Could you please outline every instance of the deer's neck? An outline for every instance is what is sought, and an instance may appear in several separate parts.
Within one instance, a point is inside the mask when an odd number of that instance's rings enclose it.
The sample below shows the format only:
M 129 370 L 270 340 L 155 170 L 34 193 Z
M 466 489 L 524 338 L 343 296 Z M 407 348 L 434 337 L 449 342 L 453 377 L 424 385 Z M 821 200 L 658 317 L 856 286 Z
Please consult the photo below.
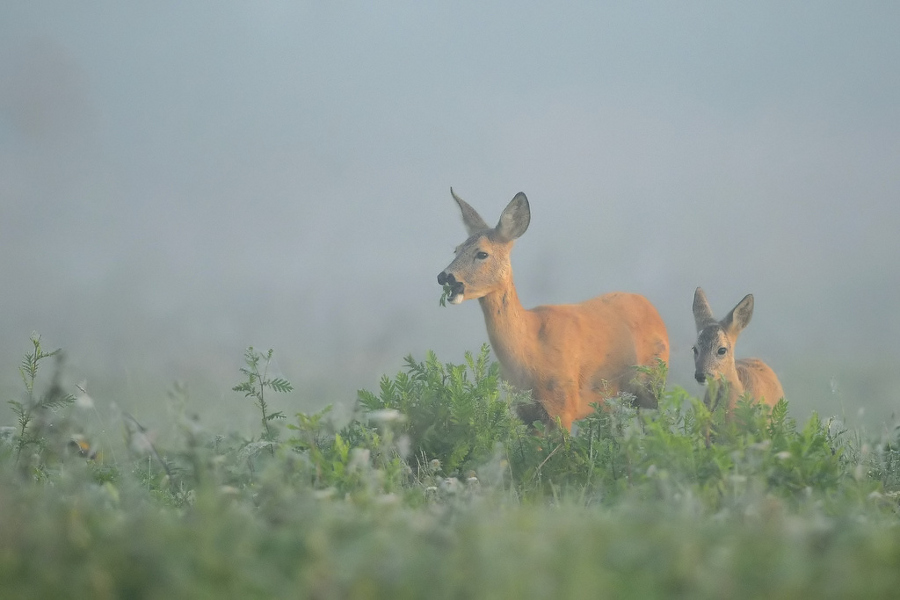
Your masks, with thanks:
M 534 313 L 524 308 L 521 303 L 511 277 L 507 283 L 500 289 L 484 296 L 479 299 L 484 315 L 490 343 L 501 365 L 508 376 L 521 381 L 531 369 L 532 356 L 529 351 L 533 345 L 533 340 L 536 336 Z

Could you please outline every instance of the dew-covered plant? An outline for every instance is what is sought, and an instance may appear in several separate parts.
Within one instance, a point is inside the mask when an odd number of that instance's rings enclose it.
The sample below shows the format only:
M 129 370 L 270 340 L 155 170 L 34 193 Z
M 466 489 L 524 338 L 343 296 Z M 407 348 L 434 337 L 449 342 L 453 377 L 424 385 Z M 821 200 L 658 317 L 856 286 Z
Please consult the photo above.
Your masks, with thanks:
M 40 471 L 46 463 L 46 451 L 53 445 L 59 446 L 56 451 L 66 444 L 63 440 L 65 433 L 58 423 L 54 430 L 54 417 L 57 412 L 74 402 L 74 396 L 64 391 L 60 382 L 62 355 L 61 349 L 48 352 L 42 348 L 41 337 L 35 333 L 31 336 L 32 350 L 24 355 L 19 371 L 25 390 L 24 398 L 20 400 L 13 399 L 8 401 L 17 420 L 17 426 L 12 440 L 15 453 L 15 463 L 21 466 L 23 450 L 33 449 L 38 463 L 31 466 Z M 39 368 L 49 358 L 56 359 L 56 366 L 49 384 L 43 392 L 38 392 L 36 388 Z
M 359 392 L 358 397 L 364 418 L 387 414 L 383 411 L 394 411 L 403 418 L 397 425 L 397 430 L 409 438 L 409 455 L 425 461 L 438 460 L 447 474 L 474 468 L 492 456 L 498 443 L 502 444 L 514 431 L 523 426 L 511 410 L 511 396 L 501 393 L 499 365 L 489 359 L 490 346 L 484 345 L 477 356 L 467 352 L 463 364 L 440 363 L 433 352 L 428 352 L 424 361 L 418 361 L 407 355 L 405 369 L 392 378 L 382 377 L 378 394 L 365 390 Z
M 233 387 L 233 391 L 244 393 L 245 397 L 254 399 L 254 403 L 261 412 L 261 421 L 263 428 L 262 441 L 268 444 L 270 451 L 274 455 L 274 442 L 277 436 L 269 424 L 275 420 L 282 420 L 286 418 L 282 411 L 271 412 L 265 397 L 266 389 L 281 393 L 286 393 L 293 390 L 292 384 L 284 378 L 275 377 L 270 379 L 268 372 L 274 352 L 271 348 L 265 353 L 258 352 L 249 346 L 244 355 L 245 366 L 240 368 L 240 372 L 245 376 L 245 380 Z
M 76 454 L 55 456 L 61 429 L 76 430 L 78 414 L 60 413 L 59 373 L 44 385 L 37 366 L 59 354 L 42 351 L 37 337 L 20 370 L 27 393 L 13 406 L 16 426 L 0 429 L 0 580 L 10 597 L 204 597 L 209 596 L 420 597 L 441 589 L 444 596 L 545 597 L 549 588 L 562 597 L 793 597 L 799 594 L 842 597 L 890 597 L 900 583 L 895 566 L 900 555 L 900 434 L 889 426 L 877 440 L 814 415 L 798 424 L 783 401 L 771 408 L 741 400 L 733 408 L 709 406 L 679 387 L 655 386 L 660 408 L 635 410 L 627 396 L 610 399 L 569 431 L 547 424 L 525 425 L 515 415 L 516 395 L 504 389 L 487 347 L 458 364 L 440 362 L 432 352 L 421 362 L 410 356 L 397 376 L 383 378 L 378 392 L 360 391 L 353 416 L 341 422 L 330 408 L 297 413 L 279 436 L 269 394 L 294 389 L 286 380 L 269 376 L 272 354 L 247 350 L 239 390 L 260 410 L 261 435 L 211 431 L 189 410 L 187 388 L 175 388 L 168 436 L 158 436 L 127 412 L 115 416 L 129 450 L 104 459 L 119 477 L 100 479 L 91 475 L 93 459 Z

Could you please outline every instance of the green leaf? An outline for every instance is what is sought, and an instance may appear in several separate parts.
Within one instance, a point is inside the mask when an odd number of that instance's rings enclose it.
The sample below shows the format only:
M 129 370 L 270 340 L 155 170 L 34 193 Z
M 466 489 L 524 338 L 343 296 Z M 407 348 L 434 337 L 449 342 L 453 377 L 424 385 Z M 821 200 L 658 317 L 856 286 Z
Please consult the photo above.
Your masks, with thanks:
M 268 383 L 274 391 L 283 393 L 292 391 L 293 387 L 291 383 L 285 379 L 281 378 L 271 379 Z

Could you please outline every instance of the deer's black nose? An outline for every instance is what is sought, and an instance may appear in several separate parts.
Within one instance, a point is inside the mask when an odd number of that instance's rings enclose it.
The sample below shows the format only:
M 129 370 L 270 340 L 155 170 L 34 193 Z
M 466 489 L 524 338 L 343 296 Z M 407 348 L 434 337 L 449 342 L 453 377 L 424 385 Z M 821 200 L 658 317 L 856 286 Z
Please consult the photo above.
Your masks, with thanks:
M 455 278 L 452 274 L 448 274 L 445 272 L 441 272 L 437 278 L 439 285 L 444 285 L 446 284 L 451 286 L 455 284 Z
M 695 373 L 695 378 L 698 383 L 703 384 L 706 382 L 706 375 L 704 372 L 698 371 L 696 372 Z

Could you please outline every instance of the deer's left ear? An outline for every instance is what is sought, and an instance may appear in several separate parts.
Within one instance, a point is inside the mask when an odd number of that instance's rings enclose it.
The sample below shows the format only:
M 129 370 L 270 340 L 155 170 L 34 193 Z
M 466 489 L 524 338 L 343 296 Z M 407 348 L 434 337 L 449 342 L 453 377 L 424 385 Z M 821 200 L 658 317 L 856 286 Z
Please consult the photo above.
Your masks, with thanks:
M 754 298 L 752 294 L 748 294 L 737 304 L 723 321 L 722 325 L 731 337 L 735 337 L 748 325 L 752 317 L 754 306 Z
M 522 235 L 527 229 L 530 223 L 530 207 L 526 195 L 520 191 L 511 201 L 503 211 L 495 230 L 503 241 L 513 241 Z

